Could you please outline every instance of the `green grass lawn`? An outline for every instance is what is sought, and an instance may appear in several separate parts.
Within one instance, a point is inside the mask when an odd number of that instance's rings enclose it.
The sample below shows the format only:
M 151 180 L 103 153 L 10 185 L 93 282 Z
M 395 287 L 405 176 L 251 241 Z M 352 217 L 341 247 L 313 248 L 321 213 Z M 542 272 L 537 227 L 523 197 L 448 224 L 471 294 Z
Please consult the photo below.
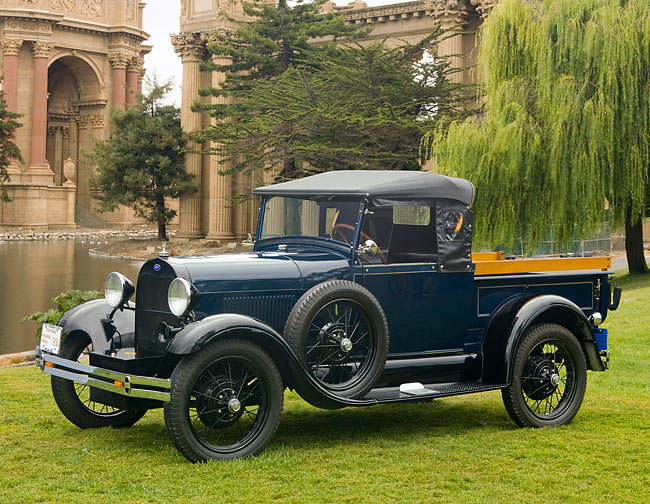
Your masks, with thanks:
M 160 410 L 151 411 L 131 429 L 80 430 L 64 419 L 53 402 L 47 377 L 33 368 L 0 368 L 0 503 L 132 503 L 329 502 L 577 503 L 594 502 L 650 502 L 650 274 L 643 277 L 620 277 L 618 284 L 625 288 L 620 308 L 606 319 L 613 368 L 605 373 L 589 373 L 587 393 L 581 410 L 569 426 L 551 429 L 519 429 L 506 414 L 499 391 L 437 400 L 430 403 L 326 411 L 312 408 L 293 393 L 287 393 L 284 413 L 278 433 L 262 455 L 246 460 L 192 465 L 184 459 L 168 440 Z

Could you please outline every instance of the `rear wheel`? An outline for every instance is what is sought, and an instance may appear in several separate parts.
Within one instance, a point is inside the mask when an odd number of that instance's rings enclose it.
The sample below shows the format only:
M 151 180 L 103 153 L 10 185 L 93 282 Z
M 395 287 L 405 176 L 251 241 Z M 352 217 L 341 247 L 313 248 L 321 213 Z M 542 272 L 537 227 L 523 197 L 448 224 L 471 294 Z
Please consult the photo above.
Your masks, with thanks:
M 52 376 L 51 381 L 52 392 L 56 403 L 60 410 L 69 421 L 83 429 L 105 427 L 127 427 L 133 425 L 145 414 L 147 410 L 138 410 L 130 411 L 119 409 L 103 404 L 95 402 L 90 399 L 90 389 L 88 385 Z M 87 363 L 89 354 L 92 350 L 92 343 L 90 337 L 83 332 L 70 333 L 63 341 L 59 353 L 61 357 L 74 361 Z
M 279 425 L 283 404 L 283 388 L 281 376 L 271 357 L 260 347 L 247 341 L 231 339 L 215 342 L 195 354 L 185 357 L 177 366 L 172 375 L 171 399 L 164 406 L 164 416 L 168 434 L 177 448 L 185 457 L 194 462 L 212 459 L 226 459 L 243 458 L 260 453 L 270 441 Z
M 502 390 L 503 401 L 507 411 L 514 422 L 523 427 L 532 427 L 555 426 L 568 424 L 578 412 L 585 394 L 587 369 L 584 353 L 578 341 L 572 333 L 564 327 L 554 324 L 540 324 L 531 328 L 524 337 L 516 351 L 511 385 Z

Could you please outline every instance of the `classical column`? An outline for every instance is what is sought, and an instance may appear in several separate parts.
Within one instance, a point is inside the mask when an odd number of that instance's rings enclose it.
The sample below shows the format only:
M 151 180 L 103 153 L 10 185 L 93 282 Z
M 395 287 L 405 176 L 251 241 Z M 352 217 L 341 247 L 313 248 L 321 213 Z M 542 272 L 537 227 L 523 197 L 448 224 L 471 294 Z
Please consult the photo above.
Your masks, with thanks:
M 18 100 L 18 56 L 24 40 L 16 39 L 2 39 L 3 65 L 4 72 L 3 83 L 3 87 L 7 104 L 7 110 L 16 113 Z
M 144 67 L 144 56 L 140 56 L 139 59 L 139 66 L 138 71 L 137 92 L 138 94 L 142 94 L 143 90 L 143 82 L 145 75 L 146 71 Z
M 116 108 L 124 108 L 126 101 L 126 69 L 130 59 L 126 54 L 117 52 L 109 54 L 109 60 L 113 69 L 113 91 L 112 106 Z
M 32 113 L 31 156 L 30 170 L 37 172 L 48 177 L 53 175 L 46 158 L 47 122 L 48 74 L 48 59 L 53 46 L 50 42 L 37 41 L 32 43 L 34 54 L 34 67 L 33 90 Z M 42 180 L 46 182 L 50 180 Z
M 457 69 L 463 68 L 465 65 L 463 58 L 464 53 L 462 28 L 468 17 L 468 7 L 465 0 L 429 0 L 429 7 L 431 16 L 435 18 L 443 29 L 451 31 L 452 35 L 439 42 L 438 51 L 439 56 L 449 58 L 450 63 L 452 68 Z M 463 82 L 463 74 L 466 72 L 459 71 L 450 75 L 450 80 L 454 82 Z
M 223 156 L 211 155 L 210 160 L 210 173 L 209 204 L 210 209 L 209 216 L 209 227 L 208 238 L 223 240 L 231 240 L 235 238 L 232 232 L 233 219 L 232 196 L 232 175 L 220 175 L 219 171 L 230 169 L 230 163 L 224 161 Z M 212 87 L 219 88 L 225 79 L 225 73 L 214 71 L 212 75 Z M 232 63 L 232 58 L 221 56 L 213 56 L 213 62 L 217 65 L 227 66 Z M 219 97 L 213 97 L 213 104 L 226 104 L 229 99 L 220 95 Z
M 133 57 L 128 62 L 126 70 L 126 78 L 125 101 L 127 105 L 135 106 L 137 102 L 136 95 L 138 91 L 138 79 L 140 66 L 139 57 Z
M 183 66 L 182 83 L 181 124 L 184 131 L 189 132 L 194 132 L 202 129 L 202 113 L 191 112 L 191 105 L 199 96 L 201 77 L 200 64 L 205 55 L 204 43 L 198 34 L 186 33 L 171 37 L 176 52 L 181 56 Z M 200 145 L 190 141 L 187 146 L 189 152 L 185 155 L 186 171 L 194 176 L 194 181 L 199 189 L 196 193 L 180 197 L 179 220 L 179 231 L 178 236 L 184 238 L 198 238 L 203 236 L 201 229 L 201 175 L 202 161 L 201 154 L 191 151 L 200 149 Z

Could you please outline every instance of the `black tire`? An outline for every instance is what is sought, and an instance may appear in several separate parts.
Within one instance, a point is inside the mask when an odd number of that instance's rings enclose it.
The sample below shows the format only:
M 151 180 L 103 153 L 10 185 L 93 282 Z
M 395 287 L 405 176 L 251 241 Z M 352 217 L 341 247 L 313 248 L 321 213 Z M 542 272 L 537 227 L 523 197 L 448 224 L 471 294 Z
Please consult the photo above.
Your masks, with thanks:
M 193 462 L 242 458 L 258 454 L 266 447 L 278 428 L 283 407 L 284 389 L 279 371 L 268 353 L 258 346 L 245 340 L 229 339 L 216 342 L 194 354 L 183 357 L 172 374 L 171 400 L 164 405 L 164 419 L 169 436 L 178 450 L 188 459 Z
M 521 427 L 536 427 L 567 425 L 575 416 L 581 405 L 585 394 L 587 370 L 585 356 L 580 344 L 574 335 L 565 327 L 554 324 L 541 324 L 533 327 L 524 336 L 515 353 L 511 384 L 502 390 L 502 397 L 506 410 L 514 422 Z
M 127 411 L 91 401 L 89 395 L 89 389 L 87 385 L 75 382 L 58 377 L 52 375 L 51 380 L 52 392 L 57 406 L 66 418 L 75 425 L 83 429 L 91 428 L 112 427 L 118 428 L 132 426 L 146 413 L 147 409 Z M 61 345 L 59 356 L 74 361 L 83 361 L 92 349 L 92 343 L 90 337 L 84 333 L 77 332 L 67 335 Z
M 334 280 L 322 283 L 307 291 L 297 302 L 290 313 L 285 325 L 284 337 L 304 365 L 325 388 L 342 397 L 361 398 L 370 391 L 382 373 L 389 349 L 389 330 L 384 312 L 378 301 L 367 289 L 353 282 L 342 280 Z

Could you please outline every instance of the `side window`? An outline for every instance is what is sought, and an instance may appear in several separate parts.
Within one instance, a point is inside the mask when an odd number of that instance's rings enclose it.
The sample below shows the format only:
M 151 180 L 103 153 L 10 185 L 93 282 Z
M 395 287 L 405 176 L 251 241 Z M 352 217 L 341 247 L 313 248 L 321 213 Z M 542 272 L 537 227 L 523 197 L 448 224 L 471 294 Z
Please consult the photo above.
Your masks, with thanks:
M 397 205 L 393 207 L 392 216 L 393 227 L 390 240 L 388 262 L 393 263 L 437 262 L 437 246 L 435 226 L 435 219 L 432 219 L 432 207 L 419 205 Z
M 431 209 L 427 206 L 393 206 L 393 224 L 404 225 L 429 226 L 431 218 Z

